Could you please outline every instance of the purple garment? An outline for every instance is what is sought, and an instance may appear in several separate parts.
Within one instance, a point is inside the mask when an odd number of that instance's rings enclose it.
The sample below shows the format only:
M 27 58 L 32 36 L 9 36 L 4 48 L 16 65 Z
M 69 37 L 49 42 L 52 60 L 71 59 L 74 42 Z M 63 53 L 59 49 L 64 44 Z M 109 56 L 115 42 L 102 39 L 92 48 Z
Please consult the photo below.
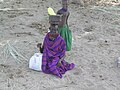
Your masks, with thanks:
M 59 9 L 65 12 L 67 12 L 67 9 L 63 8 L 61 9 Z
M 56 13 L 60 15 L 65 13 L 66 11 L 67 13 L 67 9 L 63 8 L 62 8 Z
M 58 35 L 53 41 L 49 39 L 49 33 L 48 33 L 45 38 L 44 41 L 44 47 L 42 59 L 42 71 L 45 73 L 52 74 L 57 76 L 61 78 L 62 78 L 62 74 L 63 74 L 68 70 L 70 70 L 74 68 L 74 64 L 73 63 L 69 64 L 66 62 L 64 61 L 66 60 L 62 60 L 59 66 L 58 67 L 58 63 L 60 59 L 61 58 L 65 55 L 66 47 L 64 39 L 58 34 Z

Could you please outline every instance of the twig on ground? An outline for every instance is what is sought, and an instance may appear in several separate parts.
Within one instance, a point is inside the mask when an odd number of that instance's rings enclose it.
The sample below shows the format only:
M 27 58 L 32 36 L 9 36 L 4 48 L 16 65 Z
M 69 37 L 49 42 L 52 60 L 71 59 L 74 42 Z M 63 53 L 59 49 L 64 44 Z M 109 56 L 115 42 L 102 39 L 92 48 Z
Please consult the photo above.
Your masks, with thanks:
M 7 45 L 6 43 L 3 47 L 3 51 L 4 57 L 9 58 L 7 57 L 11 56 L 15 59 L 17 63 L 22 63 L 27 61 L 27 58 L 25 57 L 17 51 L 17 48 L 16 48 L 9 43 L 9 42 L 8 40 Z
M 23 34 L 34 36 L 36 36 L 30 32 L 21 32 L 19 33 L 9 33 L 12 34 L 16 34 L 14 35 Z
M 16 11 L 25 10 L 23 11 L 28 10 L 26 11 L 30 10 L 34 10 L 30 8 L 19 8 L 15 9 L 7 8 L 3 8 L 5 9 L 0 9 L 0 11 Z

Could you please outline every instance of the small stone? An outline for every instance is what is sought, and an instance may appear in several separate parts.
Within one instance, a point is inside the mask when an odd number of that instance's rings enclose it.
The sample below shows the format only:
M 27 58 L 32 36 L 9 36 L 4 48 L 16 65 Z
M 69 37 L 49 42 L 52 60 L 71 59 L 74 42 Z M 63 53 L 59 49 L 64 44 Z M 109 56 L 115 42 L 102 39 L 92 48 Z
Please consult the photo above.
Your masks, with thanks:
M 27 43 L 27 41 L 22 41 L 25 43 Z
M 100 79 L 103 80 L 105 79 Z
M 107 43 L 107 40 L 105 40 L 105 43 Z
M 29 14 L 29 16 L 35 16 L 33 14 Z
M 10 79 L 13 79 L 14 77 L 13 73 L 12 75 L 11 73 L 9 76 Z
M 95 77 L 95 75 L 92 75 L 92 77 Z
M 8 84 L 8 87 L 10 87 L 10 84 Z
M 17 35 L 17 37 L 20 37 L 20 35 Z
M 108 80 L 111 81 L 113 80 Z
M 88 23 L 88 21 L 84 21 L 87 23 Z
M 102 78 L 102 75 L 98 76 L 101 78 Z

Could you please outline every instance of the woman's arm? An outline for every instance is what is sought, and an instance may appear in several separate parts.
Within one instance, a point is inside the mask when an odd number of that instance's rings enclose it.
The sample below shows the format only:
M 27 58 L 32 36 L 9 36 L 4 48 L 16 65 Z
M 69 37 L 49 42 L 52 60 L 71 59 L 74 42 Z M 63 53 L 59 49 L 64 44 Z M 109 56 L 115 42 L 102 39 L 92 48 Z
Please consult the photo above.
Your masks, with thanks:
M 69 11 L 66 18 L 66 23 L 68 26 L 68 18 L 70 14 Z
M 43 47 L 42 43 L 38 43 L 37 46 L 39 49 L 40 53 L 43 53 L 44 45 Z

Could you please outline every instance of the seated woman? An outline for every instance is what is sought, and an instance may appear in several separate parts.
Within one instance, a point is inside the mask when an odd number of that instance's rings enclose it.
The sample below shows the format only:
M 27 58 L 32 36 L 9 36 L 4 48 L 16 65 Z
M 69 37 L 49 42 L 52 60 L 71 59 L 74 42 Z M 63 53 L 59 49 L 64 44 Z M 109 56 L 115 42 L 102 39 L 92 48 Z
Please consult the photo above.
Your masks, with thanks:
M 59 35 L 57 30 L 58 28 L 58 26 L 56 25 L 51 25 L 50 30 L 49 34 L 48 32 L 47 34 L 45 38 L 44 37 L 43 49 L 42 64 L 42 70 L 44 73 L 51 74 L 55 75 L 61 78 L 62 78 L 62 74 L 63 74 L 68 70 L 69 70 L 73 69 L 75 65 L 73 63 L 69 64 L 64 60 L 66 49 L 66 45 L 64 39 Z

